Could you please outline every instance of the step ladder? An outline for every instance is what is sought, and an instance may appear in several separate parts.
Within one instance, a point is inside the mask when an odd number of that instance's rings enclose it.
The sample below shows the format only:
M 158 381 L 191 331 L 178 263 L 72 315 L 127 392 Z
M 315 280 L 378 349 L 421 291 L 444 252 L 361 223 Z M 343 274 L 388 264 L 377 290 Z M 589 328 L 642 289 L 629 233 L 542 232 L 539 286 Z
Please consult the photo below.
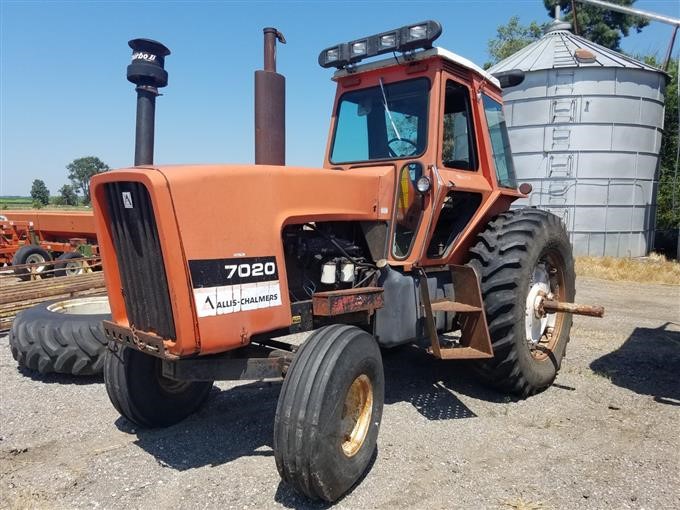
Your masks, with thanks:
M 484 359 L 493 357 L 493 352 L 485 315 L 478 278 L 472 267 L 457 265 L 450 265 L 453 286 L 456 301 L 441 299 L 431 301 L 427 281 L 427 272 L 422 268 L 418 268 L 419 274 L 421 298 L 421 305 L 423 306 L 426 323 L 426 330 L 431 342 L 428 352 L 438 358 L 443 359 Z M 442 347 L 440 338 L 436 325 L 435 316 L 436 312 L 456 313 L 461 332 L 460 342 L 455 347 Z

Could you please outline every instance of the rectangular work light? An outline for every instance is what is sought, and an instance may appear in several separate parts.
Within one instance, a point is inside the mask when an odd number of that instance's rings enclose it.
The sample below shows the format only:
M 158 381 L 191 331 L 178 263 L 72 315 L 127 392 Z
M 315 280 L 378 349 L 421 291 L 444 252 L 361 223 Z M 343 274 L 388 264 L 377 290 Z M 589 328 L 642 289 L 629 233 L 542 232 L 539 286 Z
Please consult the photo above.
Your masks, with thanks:
M 360 61 L 366 58 L 397 51 L 402 52 L 431 48 L 433 42 L 441 35 L 442 29 L 441 25 L 436 21 L 430 20 L 410 25 L 404 26 L 394 30 L 384 32 L 331 47 L 323 50 L 319 56 L 318 62 L 323 68 L 334 67 L 340 69 Z

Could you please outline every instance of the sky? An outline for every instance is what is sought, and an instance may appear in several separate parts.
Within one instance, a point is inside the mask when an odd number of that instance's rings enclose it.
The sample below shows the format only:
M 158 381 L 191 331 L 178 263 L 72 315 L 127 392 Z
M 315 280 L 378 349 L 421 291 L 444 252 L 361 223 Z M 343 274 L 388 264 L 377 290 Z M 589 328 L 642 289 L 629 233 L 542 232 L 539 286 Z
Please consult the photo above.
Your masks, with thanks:
M 43 179 L 53 195 L 67 181 L 66 165 L 76 158 L 95 155 L 113 168 L 131 166 L 134 152 L 135 91 L 124 75 L 132 53 L 126 41 L 139 37 L 157 39 L 173 51 L 165 60 L 170 82 L 157 101 L 155 163 L 252 163 L 254 159 L 253 138 L 253 72 L 262 66 L 262 27 L 275 26 L 285 35 L 288 44 L 279 46 L 277 70 L 286 76 L 286 112 L 287 164 L 314 167 L 322 164 L 335 88 L 331 70 L 318 67 L 317 56 L 324 47 L 427 19 L 440 20 L 444 32 L 436 43 L 481 65 L 488 60 L 487 42 L 512 15 L 518 15 L 523 23 L 549 21 L 542 0 L 350 1 L 51 1 L 47 2 L 0 0 L 0 195 L 28 195 L 33 179 Z M 621 47 L 629 53 L 664 55 L 673 27 L 653 22 L 641 32 L 624 39 Z M 680 18 L 680 0 L 638 0 L 635 7 Z

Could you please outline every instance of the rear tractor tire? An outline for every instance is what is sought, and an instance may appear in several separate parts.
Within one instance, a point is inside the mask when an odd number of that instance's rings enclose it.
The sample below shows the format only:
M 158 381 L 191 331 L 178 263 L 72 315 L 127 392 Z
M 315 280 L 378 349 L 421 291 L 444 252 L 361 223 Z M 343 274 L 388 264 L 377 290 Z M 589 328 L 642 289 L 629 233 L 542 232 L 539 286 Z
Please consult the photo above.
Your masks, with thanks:
M 94 375 L 102 372 L 107 341 L 102 325 L 102 320 L 110 320 L 111 316 L 108 299 L 104 297 L 87 297 L 47 302 L 35 306 L 20 312 L 13 321 L 9 336 L 9 343 L 12 354 L 19 365 L 41 373 L 62 373 L 76 375 Z
M 319 329 L 305 341 L 293 361 L 284 380 L 276 411 L 273 446 L 277 468 L 283 480 L 308 497 L 332 502 L 340 498 L 354 486 L 367 469 L 375 453 L 384 400 L 384 377 L 380 351 L 376 341 L 371 335 L 356 327 L 336 324 Z
M 48 262 L 52 260 L 50 254 L 45 250 L 39 246 L 35 245 L 24 245 L 15 252 L 12 261 L 12 265 L 15 266 L 27 264 L 38 264 Z M 21 280 L 26 281 L 31 280 L 31 269 L 27 268 L 15 268 L 14 272 Z M 35 274 L 40 275 L 44 272 L 48 271 L 48 265 L 38 265 L 33 270 Z M 51 276 L 51 274 L 47 274 L 44 276 Z
M 480 280 L 483 299 L 494 355 L 492 359 L 475 362 L 476 371 L 484 381 L 499 389 L 525 397 L 544 390 L 552 384 L 560 368 L 569 338 L 572 321 L 571 314 L 557 313 L 542 315 L 534 309 L 541 296 L 552 294 L 556 300 L 573 302 L 575 294 L 575 277 L 572 250 L 564 224 L 553 214 L 532 207 L 505 212 L 490 222 L 485 231 L 478 235 L 476 244 L 471 250 L 471 259 L 468 264 L 474 268 Z
M 137 425 L 148 428 L 166 427 L 181 421 L 200 408 L 207 398 L 212 387 L 212 382 L 198 382 L 176 381 L 162 376 L 162 360 L 129 347 L 110 341 L 104 360 L 104 377 L 106 389 L 111 402 L 118 412 L 129 421 Z

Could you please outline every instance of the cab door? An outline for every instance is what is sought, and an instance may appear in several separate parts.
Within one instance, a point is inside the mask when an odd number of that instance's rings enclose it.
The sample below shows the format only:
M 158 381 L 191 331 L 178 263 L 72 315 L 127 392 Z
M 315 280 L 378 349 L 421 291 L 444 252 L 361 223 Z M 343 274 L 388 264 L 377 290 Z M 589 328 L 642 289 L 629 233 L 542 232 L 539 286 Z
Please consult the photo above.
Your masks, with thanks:
M 482 170 L 483 161 L 478 150 L 477 137 L 480 127 L 475 108 L 476 95 L 469 83 L 450 73 L 443 72 L 442 77 L 440 105 L 438 152 L 436 172 L 440 187 L 434 186 L 436 195 L 429 235 L 424 247 L 422 258 L 426 264 L 447 263 L 453 250 L 459 243 L 473 219 L 491 191 L 491 187 Z

